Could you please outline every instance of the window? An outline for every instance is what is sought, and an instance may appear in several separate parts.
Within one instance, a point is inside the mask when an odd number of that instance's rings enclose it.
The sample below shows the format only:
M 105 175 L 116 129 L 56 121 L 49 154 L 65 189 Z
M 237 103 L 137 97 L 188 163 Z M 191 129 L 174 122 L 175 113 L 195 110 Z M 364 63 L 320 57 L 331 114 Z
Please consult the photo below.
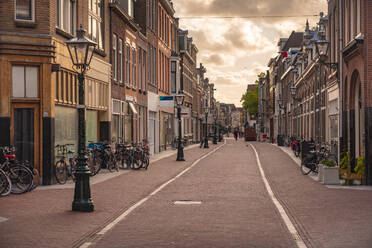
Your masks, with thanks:
M 75 8 L 76 1 L 74 0 L 56 0 L 57 10 L 57 27 L 63 30 L 68 33 L 72 34 L 76 33 L 75 32 L 76 11 L 75 13 L 76 6 Z
M 129 44 L 126 44 L 126 83 L 129 88 L 130 85 L 130 49 Z
M 112 137 L 116 139 L 118 141 L 120 137 L 121 139 L 124 138 L 124 123 L 125 119 L 124 110 L 124 102 L 119 100 L 113 99 L 112 100 Z
M 35 17 L 34 19 L 35 14 L 34 11 L 35 11 L 34 0 L 16 0 L 15 3 L 15 19 L 18 20 L 34 21 Z
M 175 94 L 176 92 L 176 61 L 171 61 L 171 93 Z
M 132 56 L 133 56 L 132 61 L 132 86 L 135 90 L 136 86 L 136 51 L 137 50 L 133 49 Z
M 128 14 L 130 17 L 134 17 L 134 7 L 133 0 L 128 0 Z
M 77 78 L 77 74 L 64 70 L 59 70 L 56 75 L 55 90 L 55 100 L 60 103 L 71 104 L 76 104 L 78 99 L 78 93 L 77 86 L 78 88 Z
M 113 35 L 112 53 L 113 59 L 112 63 L 113 73 L 113 77 L 116 82 L 117 78 L 117 36 L 114 34 Z
M 119 38 L 118 49 L 118 80 L 118 81 L 121 85 L 123 81 L 123 40 Z
M 12 69 L 12 85 L 13 87 L 12 92 L 12 96 L 18 98 L 37 98 L 38 96 L 38 67 L 24 66 L 13 66 Z
M 103 1 L 101 0 L 88 0 L 89 2 L 89 12 L 88 17 L 89 29 L 88 27 L 89 38 L 96 42 L 97 42 L 97 48 L 103 50 Z
M 143 51 L 140 47 L 138 50 L 139 54 L 138 52 L 138 70 L 139 74 L 138 72 L 139 85 L 139 89 L 142 90 L 142 82 L 143 78 L 142 71 L 142 51 Z
M 145 82 L 146 74 L 146 56 L 147 56 L 145 51 L 143 49 L 142 64 L 142 88 L 145 92 L 146 90 L 146 80 Z

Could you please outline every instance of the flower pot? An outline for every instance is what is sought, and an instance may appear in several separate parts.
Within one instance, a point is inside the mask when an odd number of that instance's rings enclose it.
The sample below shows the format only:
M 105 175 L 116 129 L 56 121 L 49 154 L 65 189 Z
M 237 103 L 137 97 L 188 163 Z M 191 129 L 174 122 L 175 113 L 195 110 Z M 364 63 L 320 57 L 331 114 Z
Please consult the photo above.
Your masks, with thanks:
M 339 167 L 328 167 L 323 165 L 323 184 L 340 184 L 339 175 Z
M 322 164 L 319 164 L 318 167 L 318 181 L 322 183 L 323 183 L 324 179 L 324 167 L 326 167 Z

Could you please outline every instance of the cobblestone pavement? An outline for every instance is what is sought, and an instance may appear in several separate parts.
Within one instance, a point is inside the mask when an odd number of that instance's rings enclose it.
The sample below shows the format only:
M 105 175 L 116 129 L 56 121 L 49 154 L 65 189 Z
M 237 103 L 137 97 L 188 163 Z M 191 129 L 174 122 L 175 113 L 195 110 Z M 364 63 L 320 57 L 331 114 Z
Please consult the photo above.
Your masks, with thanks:
M 0 198 L 0 247 L 175 247 L 296 247 L 296 237 L 290 234 L 287 223 L 282 217 L 265 186 L 252 145 L 257 151 L 265 177 L 276 198 L 303 241 L 306 247 L 372 247 L 372 191 L 328 188 L 301 174 L 300 169 L 288 154 L 273 145 L 255 142 L 249 143 L 227 139 L 226 144 L 210 145 L 210 149 L 202 149 L 191 147 L 185 151 L 186 162 L 175 162 L 176 155 L 169 152 L 170 157 L 159 157 L 160 160 L 151 163 L 148 171 L 132 171 L 92 184 L 92 196 L 95 206 L 95 211 L 91 213 L 80 213 L 71 211 L 73 188 L 38 190 L 22 195 L 16 195 Z

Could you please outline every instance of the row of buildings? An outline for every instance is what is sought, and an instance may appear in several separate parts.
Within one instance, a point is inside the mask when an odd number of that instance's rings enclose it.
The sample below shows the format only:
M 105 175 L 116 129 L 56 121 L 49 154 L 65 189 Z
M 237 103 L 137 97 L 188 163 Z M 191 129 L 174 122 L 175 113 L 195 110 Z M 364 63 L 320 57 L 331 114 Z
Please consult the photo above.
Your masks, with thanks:
M 321 14 L 318 24 L 311 28 L 307 21 L 305 30 L 298 32 L 293 31 L 288 38 L 281 38 L 278 43 L 279 51 L 278 56 L 270 59 L 268 63 L 269 68 L 265 76 L 259 80 L 259 112 L 258 129 L 261 135 L 266 134 L 273 142 L 279 136 L 300 138 L 337 144 L 337 151 L 341 159 L 349 151 L 352 169 L 356 164 L 357 157 L 365 157 L 366 171 L 366 182 L 372 185 L 372 37 L 372 2 L 367 0 L 329 0 L 328 5 L 328 16 Z
M 171 0 L 28 0 L 20 1 L 12 0 L 3 2 L 0 11 L 0 142 L 0 146 L 13 144 L 17 149 L 17 159 L 30 161 L 41 172 L 43 184 L 53 184 L 55 149 L 56 144 L 76 144 L 78 133 L 78 81 L 65 42 L 74 37 L 80 26 L 87 31 L 86 36 L 97 43 L 93 58 L 85 78 L 85 90 L 87 141 L 109 141 L 122 139 L 130 143 L 140 142 L 144 139 L 148 140 L 151 153 L 157 153 L 170 147 L 178 133 L 173 96 L 181 92 L 186 96 L 182 110 L 182 128 L 183 136 L 188 138 L 189 142 L 199 142 L 214 122 L 217 117 L 224 120 L 224 113 L 219 114 L 214 96 L 214 87 L 205 75 L 206 69 L 202 64 L 198 65 L 197 60 L 198 50 L 187 30 L 181 30 Z M 213 118 L 206 119 L 206 112 Z

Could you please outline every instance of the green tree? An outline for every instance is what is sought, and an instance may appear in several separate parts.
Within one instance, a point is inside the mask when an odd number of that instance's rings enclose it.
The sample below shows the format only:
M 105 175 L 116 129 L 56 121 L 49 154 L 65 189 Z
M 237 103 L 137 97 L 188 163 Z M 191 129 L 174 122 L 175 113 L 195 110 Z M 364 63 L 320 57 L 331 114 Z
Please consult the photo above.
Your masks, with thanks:
M 258 84 L 256 84 L 254 90 L 246 91 L 245 94 L 243 94 L 240 101 L 242 102 L 242 106 L 244 110 L 248 110 L 248 113 L 251 115 L 256 115 L 258 111 Z
M 242 96 L 240 102 L 242 102 L 242 106 L 244 110 L 248 110 L 248 113 L 251 115 L 256 115 L 258 112 L 258 86 L 259 80 L 260 78 L 264 78 L 266 74 L 263 72 L 261 72 L 258 76 L 258 78 L 255 82 L 255 86 L 254 90 L 246 91 Z

